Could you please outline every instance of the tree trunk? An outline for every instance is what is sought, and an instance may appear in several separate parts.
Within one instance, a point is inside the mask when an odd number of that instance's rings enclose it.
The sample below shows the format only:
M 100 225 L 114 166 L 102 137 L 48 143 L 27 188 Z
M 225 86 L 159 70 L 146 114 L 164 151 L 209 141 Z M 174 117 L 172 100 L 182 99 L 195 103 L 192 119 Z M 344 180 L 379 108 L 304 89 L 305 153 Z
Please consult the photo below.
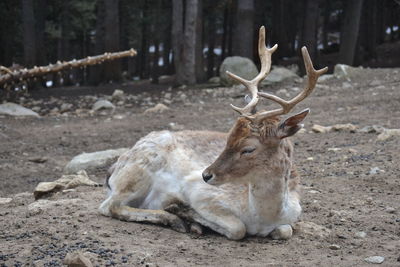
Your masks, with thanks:
M 119 35 L 119 0 L 104 0 L 105 8 L 105 16 L 104 20 L 105 22 L 105 28 L 104 43 L 106 52 L 116 52 L 120 50 L 119 45 L 120 38 Z M 106 81 L 113 80 L 120 80 L 121 76 L 121 62 L 118 60 L 112 62 L 108 62 L 104 64 L 104 77 Z
M 202 34 L 202 5 L 201 0 L 187 0 L 185 8 L 182 0 L 173 0 L 173 16 L 172 31 L 174 55 L 174 59 L 177 83 L 182 84 L 194 84 L 198 81 L 202 80 L 204 76 L 202 48 L 202 42 L 201 38 Z
M 173 57 L 176 74 L 176 79 L 178 83 L 179 83 L 185 80 L 184 75 L 184 67 L 182 63 L 183 51 L 183 43 L 182 39 L 183 35 L 183 0 L 173 0 L 172 17 L 172 31 Z
M 46 0 L 38 0 L 34 2 L 36 3 L 35 10 L 36 25 L 35 30 L 36 35 L 37 63 L 35 64 L 41 65 L 45 65 L 47 62 L 46 54 L 46 50 L 44 44 L 45 23 L 46 13 L 47 8 L 43 8 L 46 6 Z
M 148 73 L 147 62 L 149 48 L 148 45 L 148 24 L 147 20 L 148 14 L 148 1 L 144 1 L 143 3 L 142 14 L 141 36 L 141 47 L 139 53 L 140 54 L 139 61 L 140 70 L 139 68 L 140 73 L 139 75 L 141 79 L 144 79 L 148 77 Z
M 301 45 L 299 49 L 303 46 L 306 46 L 310 55 L 311 59 L 316 63 L 317 41 L 317 29 L 319 13 L 319 5 L 318 7 L 319 1 L 317 0 L 306 0 L 304 21 L 303 25 L 302 34 Z
M 105 12 L 104 7 L 104 3 L 103 1 L 99 1 L 98 3 L 97 1 L 96 20 L 95 42 L 94 47 L 94 54 L 100 54 L 104 52 L 104 14 Z M 91 84 L 95 84 L 96 85 L 100 83 L 102 79 L 101 78 L 103 75 L 104 68 L 103 64 L 99 64 L 101 65 L 92 66 L 90 67 L 89 76 L 89 80 Z
M 239 56 L 245 57 L 253 59 L 253 55 L 254 49 L 253 50 L 254 38 L 254 0 L 238 0 L 236 15 L 236 25 L 234 33 L 233 42 L 233 54 Z
M 23 35 L 24 57 L 24 66 L 29 67 L 36 65 L 36 49 L 35 26 L 35 21 L 33 5 L 33 0 L 22 0 L 22 7 L 23 29 Z
M 197 83 L 205 81 L 206 77 L 206 74 L 204 70 L 203 44 L 203 0 L 195 0 L 197 1 L 193 1 L 193 5 L 197 5 L 197 11 L 195 17 L 195 24 L 196 24 L 194 33 L 195 37 L 195 78 Z M 185 12 L 189 15 L 191 14 L 187 11 Z
M 363 1 L 361 0 L 346 1 L 346 7 L 342 33 L 341 38 L 340 50 L 340 54 L 339 58 L 340 62 L 349 65 L 354 65 L 354 59 L 359 31 L 359 27 L 361 14 L 361 10 Z
M 215 44 L 216 33 L 216 29 L 215 25 L 216 21 L 215 15 L 214 14 L 209 17 L 208 26 L 208 44 L 207 63 L 207 77 L 209 78 L 214 76 L 214 70 L 215 62 L 214 58 L 215 58 L 214 52 Z

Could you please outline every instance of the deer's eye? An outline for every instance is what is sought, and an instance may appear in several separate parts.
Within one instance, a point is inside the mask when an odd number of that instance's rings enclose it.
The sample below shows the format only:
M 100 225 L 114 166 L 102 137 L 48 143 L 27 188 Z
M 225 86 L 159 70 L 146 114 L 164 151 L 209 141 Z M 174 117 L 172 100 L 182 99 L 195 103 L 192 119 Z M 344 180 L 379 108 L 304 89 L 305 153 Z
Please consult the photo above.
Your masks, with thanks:
M 245 155 L 250 154 L 255 151 L 256 148 L 252 147 L 247 147 L 243 149 L 240 153 L 241 155 Z

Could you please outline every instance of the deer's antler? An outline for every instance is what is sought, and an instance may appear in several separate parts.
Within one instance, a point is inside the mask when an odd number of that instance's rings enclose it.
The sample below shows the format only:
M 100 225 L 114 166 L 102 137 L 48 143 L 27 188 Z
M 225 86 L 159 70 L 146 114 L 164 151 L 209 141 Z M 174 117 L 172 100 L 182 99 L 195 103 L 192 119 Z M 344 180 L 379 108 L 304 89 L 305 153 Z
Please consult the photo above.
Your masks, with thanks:
M 259 74 L 253 79 L 249 81 L 227 71 L 227 73 L 230 77 L 246 86 L 246 88 L 251 92 L 251 101 L 242 109 L 231 104 L 232 108 L 243 116 L 253 121 L 260 121 L 268 117 L 272 117 L 289 113 L 294 107 L 297 104 L 309 96 L 315 87 L 319 76 L 325 73 L 329 69 L 326 67 L 319 70 L 315 70 L 306 47 L 301 48 L 302 53 L 307 74 L 308 81 L 302 92 L 292 99 L 288 101 L 282 99 L 274 95 L 262 92 L 258 92 L 258 86 L 261 81 L 265 79 L 271 68 L 271 55 L 277 48 L 276 43 L 272 48 L 268 49 L 265 44 L 265 29 L 263 25 L 260 29 L 259 34 L 258 50 L 261 63 L 261 69 Z M 258 102 L 260 96 L 269 99 L 281 105 L 281 108 L 269 111 L 266 111 L 255 114 L 252 113 Z
M 240 108 L 235 106 L 231 104 L 231 106 L 235 111 L 239 112 L 243 116 L 252 119 L 253 117 L 252 111 L 256 106 L 258 102 L 259 98 L 258 93 L 258 86 L 261 81 L 264 80 L 267 75 L 270 71 L 271 67 L 271 57 L 272 53 L 279 47 L 275 44 L 272 48 L 268 49 L 265 44 L 265 28 L 266 27 L 262 26 L 259 31 L 259 35 L 258 50 L 261 63 L 261 69 L 258 75 L 253 79 L 249 81 L 238 76 L 228 71 L 226 72 L 232 79 L 236 80 L 241 83 L 250 91 L 251 95 L 251 100 L 244 108 Z
M 290 112 L 294 107 L 297 104 L 303 100 L 311 94 L 315 86 L 320 75 L 324 74 L 328 69 L 327 67 L 319 70 L 315 70 L 306 47 L 302 47 L 302 53 L 308 79 L 308 81 L 302 92 L 300 92 L 297 96 L 292 99 L 288 101 L 282 99 L 274 95 L 262 92 L 257 93 L 260 96 L 269 99 L 281 105 L 281 108 L 269 111 L 265 111 L 258 114 L 256 120 L 261 120 L 267 117 L 269 117 L 286 114 Z

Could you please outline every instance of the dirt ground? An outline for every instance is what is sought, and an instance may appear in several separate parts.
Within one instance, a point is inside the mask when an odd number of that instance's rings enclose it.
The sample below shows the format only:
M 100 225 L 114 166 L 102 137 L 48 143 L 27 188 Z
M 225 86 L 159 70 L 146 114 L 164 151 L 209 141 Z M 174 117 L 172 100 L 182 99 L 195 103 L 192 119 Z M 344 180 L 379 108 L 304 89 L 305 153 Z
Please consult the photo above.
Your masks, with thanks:
M 371 256 L 386 257 L 381 266 L 400 266 L 400 161 L 398 157 L 400 150 L 400 136 L 378 142 L 376 133 L 348 132 L 311 133 L 313 124 L 327 125 L 351 123 L 358 127 L 377 125 L 389 128 L 400 128 L 400 69 L 365 69 L 349 80 L 331 79 L 319 84 L 314 93 L 295 110 L 310 107 L 312 111 L 305 123 L 306 132 L 292 137 L 295 144 L 296 164 L 302 177 L 303 192 L 302 199 L 303 214 L 301 220 L 315 223 L 330 230 L 329 237 L 316 234 L 295 233 L 292 239 L 285 241 L 275 241 L 268 238 L 248 237 L 241 241 L 231 241 L 222 236 L 209 232 L 204 235 L 182 234 L 160 226 L 123 222 L 98 215 L 97 208 L 105 196 L 105 187 L 80 187 L 75 190 L 54 194 L 40 213 L 27 208 L 35 202 L 31 193 L 38 182 L 55 180 L 61 177 L 65 165 L 77 154 L 115 148 L 130 147 L 141 137 L 150 132 L 164 129 L 229 130 L 237 115 L 229 108 L 229 103 L 240 105 L 244 91 L 239 88 L 181 88 L 169 90 L 161 86 L 147 94 L 130 91 L 128 86 L 121 88 L 127 92 L 126 100 L 118 103 L 114 112 L 108 111 L 93 114 L 88 110 L 96 98 L 71 91 L 63 95 L 55 89 L 49 91 L 42 102 L 38 98 L 41 94 L 20 100 L 28 107 L 40 106 L 41 119 L 0 117 L 0 197 L 9 197 L 13 200 L 7 204 L 0 204 L 0 266 L 60 266 L 67 252 L 81 251 L 97 266 L 363 266 L 372 265 L 363 260 Z M 301 83 L 289 82 L 264 88 L 285 97 L 294 96 Z M 166 103 L 171 109 L 159 114 L 143 114 L 144 110 L 160 102 Z M 100 169 L 89 175 L 94 181 L 104 182 L 105 170 Z M 63 103 L 72 103 L 73 109 L 62 114 L 55 109 Z M 355 236 L 361 231 L 366 233 L 365 237 Z M 119 86 L 112 87 L 110 94 Z M 379 168 L 375 173 L 370 169 Z

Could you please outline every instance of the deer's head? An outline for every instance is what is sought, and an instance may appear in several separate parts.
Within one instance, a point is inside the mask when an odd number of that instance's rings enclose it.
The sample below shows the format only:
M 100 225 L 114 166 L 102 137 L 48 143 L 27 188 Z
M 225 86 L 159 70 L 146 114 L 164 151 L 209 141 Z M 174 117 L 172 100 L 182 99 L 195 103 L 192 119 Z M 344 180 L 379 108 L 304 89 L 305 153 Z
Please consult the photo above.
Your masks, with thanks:
M 302 122 L 309 112 L 309 108 L 282 121 L 277 116 L 289 113 L 294 107 L 298 103 L 307 97 L 313 90 L 316 84 L 318 77 L 327 71 L 327 67 L 320 70 L 315 70 L 306 48 L 302 47 L 302 51 L 308 78 L 308 82 L 304 89 L 299 95 L 288 101 L 267 93 L 258 92 L 258 85 L 266 77 L 270 70 L 271 66 L 271 55 L 277 49 L 277 45 L 268 50 L 265 45 L 265 28 L 261 27 L 259 35 L 259 42 L 258 47 L 261 64 L 261 69 L 259 74 L 252 80 L 246 80 L 238 76 L 228 72 L 229 76 L 243 84 L 251 92 L 251 99 L 245 107 L 241 108 L 231 105 L 233 109 L 241 115 L 229 133 L 227 143 L 225 149 L 212 165 L 209 166 L 203 173 L 203 178 L 205 182 L 215 185 L 230 182 L 237 182 L 241 183 L 249 181 L 252 177 L 270 175 L 273 177 L 277 175 L 281 177 L 284 172 L 289 172 L 291 166 L 292 146 L 285 138 L 293 135 L 302 128 Z M 260 97 L 269 99 L 279 104 L 281 108 L 268 111 L 255 112 L 255 108 Z

